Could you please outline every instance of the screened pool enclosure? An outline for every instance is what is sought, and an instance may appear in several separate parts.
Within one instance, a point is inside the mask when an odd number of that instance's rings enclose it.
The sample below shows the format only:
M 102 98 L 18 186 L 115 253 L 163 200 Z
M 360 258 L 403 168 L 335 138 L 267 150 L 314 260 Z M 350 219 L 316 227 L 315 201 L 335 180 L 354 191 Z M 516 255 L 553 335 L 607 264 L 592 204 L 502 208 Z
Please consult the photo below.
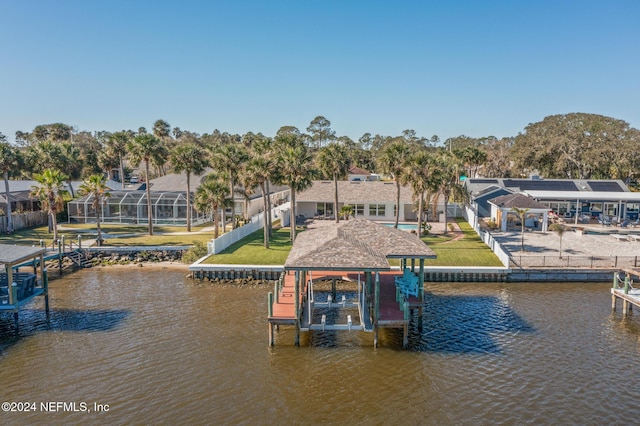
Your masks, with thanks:
M 147 195 L 145 191 L 110 191 L 110 197 L 106 199 L 101 222 L 106 223 L 133 224 L 148 224 L 148 216 Z M 154 224 L 163 225 L 169 225 L 186 226 L 187 210 L 186 192 L 151 192 L 152 219 Z M 93 204 L 95 199 L 91 194 L 68 203 L 69 223 L 91 223 L 96 221 L 96 210 Z M 212 219 L 208 214 L 199 213 L 192 207 L 191 216 L 192 225 L 204 224 Z

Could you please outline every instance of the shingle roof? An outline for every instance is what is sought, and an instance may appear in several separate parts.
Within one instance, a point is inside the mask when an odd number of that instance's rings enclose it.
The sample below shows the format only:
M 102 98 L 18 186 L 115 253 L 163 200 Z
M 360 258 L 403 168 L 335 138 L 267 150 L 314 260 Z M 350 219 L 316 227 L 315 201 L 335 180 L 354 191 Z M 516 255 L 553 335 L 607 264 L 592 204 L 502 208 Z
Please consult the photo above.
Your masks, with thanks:
M 391 268 L 386 258 L 435 258 L 434 252 L 414 234 L 386 226 L 364 219 L 354 219 L 338 224 L 333 224 L 310 230 L 299 234 L 285 263 L 285 269 L 346 270 L 387 270 Z
M 352 166 L 349 170 L 349 174 L 364 175 L 369 175 L 372 174 L 368 171 L 364 169 L 360 168 L 356 166 Z
M 540 203 L 534 199 L 524 194 L 520 193 L 516 193 L 500 196 L 489 200 L 489 204 L 490 203 L 502 208 L 539 209 L 548 209 L 548 207 Z
M 35 247 L 11 245 L 0 245 L 0 264 L 5 264 L 14 265 L 23 261 L 28 260 L 34 258 L 38 256 L 46 250 L 40 247 Z
M 396 182 L 370 181 L 338 181 L 338 192 L 340 202 L 347 204 L 376 202 L 380 203 L 396 201 Z M 332 202 L 334 199 L 334 186 L 333 181 L 313 181 L 312 186 L 306 190 L 296 194 L 296 201 L 301 202 Z M 412 190 L 407 186 L 401 186 L 400 197 L 400 203 L 412 203 Z

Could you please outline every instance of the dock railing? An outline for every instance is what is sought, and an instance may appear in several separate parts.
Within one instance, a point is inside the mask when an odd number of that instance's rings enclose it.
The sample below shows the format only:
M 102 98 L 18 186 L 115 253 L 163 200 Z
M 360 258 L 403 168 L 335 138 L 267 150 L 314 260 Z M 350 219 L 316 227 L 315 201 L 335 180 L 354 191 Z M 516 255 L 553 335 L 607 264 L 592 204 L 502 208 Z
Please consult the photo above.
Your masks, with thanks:
M 600 269 L 623 268 L 635 268 L 640 267 L 640 256 L 588 256 L 566 255 L 560 257 L 557 255 L 535 255 L 515 256 L 511 256 L 511 267 L 522 268 L 553 268 Z

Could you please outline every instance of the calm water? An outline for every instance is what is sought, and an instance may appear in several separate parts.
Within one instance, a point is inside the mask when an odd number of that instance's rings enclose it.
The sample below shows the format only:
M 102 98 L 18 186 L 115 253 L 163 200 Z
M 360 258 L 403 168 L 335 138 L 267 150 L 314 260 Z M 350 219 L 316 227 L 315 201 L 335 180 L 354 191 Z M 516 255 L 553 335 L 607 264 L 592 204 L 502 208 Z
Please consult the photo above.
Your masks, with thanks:
M 411 330 L 412 350 L 401 350 L 401 333 L 382 332 L 380 349 L 372 348 L 372 334 L 342 332 L 304 338 L 305 347 L 293 347 L 293 330 L 280 330 L 274 350 L 267 347 L 266 303 L 269 286 L 241 287 L 204 285 L 184 278 L 185 272 L 134 270 L 86 270 L 52 282 L 52 322 L 46 326 L 41 300 L 23 311 L 21 336 L 12 338 L 12 318 L 6 314 L 0 315 L 0 401 L 23 401 L 39 402 L 84 402 L 93 410 L 93 403 L 109 404 L 109 412 L 66 412 L 0 413 L 1 424 L 438 424 L 632 424 L 640 415 L 640 375 L 638 371 L 640 348 L 640 312 L 625 320 L 611 311 L 608 284 L 430 284 L 423 331 Z

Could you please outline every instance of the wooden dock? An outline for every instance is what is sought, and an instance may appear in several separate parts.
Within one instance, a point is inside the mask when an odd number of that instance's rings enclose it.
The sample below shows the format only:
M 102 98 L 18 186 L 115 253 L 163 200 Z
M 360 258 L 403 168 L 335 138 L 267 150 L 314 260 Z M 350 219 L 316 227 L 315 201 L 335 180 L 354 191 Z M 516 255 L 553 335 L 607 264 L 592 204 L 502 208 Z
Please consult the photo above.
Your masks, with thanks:
M 611 289 L 612 299 L 612 309 L 616 310 L 616 303 L 618 299 L 622 300 L 622 310 L 623 316 L 627 316 L 634 305 L 640 308 L 640 271 L 633 269 L 625 269 L 622 271 L 625 277 L 621 277 L 618 273 L 614 274 L 613 281 L 613 285 Z

